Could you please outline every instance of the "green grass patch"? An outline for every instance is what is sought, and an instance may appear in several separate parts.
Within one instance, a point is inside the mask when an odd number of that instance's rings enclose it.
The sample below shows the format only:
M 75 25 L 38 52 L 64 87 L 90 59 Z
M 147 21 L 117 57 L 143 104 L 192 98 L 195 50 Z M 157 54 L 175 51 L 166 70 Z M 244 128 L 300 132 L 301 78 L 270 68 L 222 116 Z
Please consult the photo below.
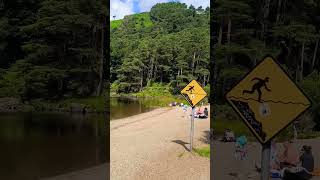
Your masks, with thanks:
M 158 83 L 148 82 L 147 86 L 143 88 L 143 90 L 139 92 L 135 93 L 133 93 L 131 94 L 137 97 L 165 97 L 163 96 L 173 97 L 173 96 L 170 91 L 170 84 L 166 84 Z M 117 86 L 118 85 L 113 85 L 114 90 Z
M 118 28 L 123 22 L 122 18 L 121 20 L 114 20 L 110 22 L 111 26 L 110 25 L 111 29 L 113 29 Z
M 144 103 L 147 107 L 165 107 L 169 105 L 170 103 L 174 102 L 187 104 L 187 101 L 181 96 L 183 95 L 175 95 L 171 94 L 169 84 L 153 83 L 148 83 L 148 85 L 141 91 L 136 93 L 132 93 L 128 95 L 131 96 L 143 99 Z
M 193 148 L 194 152 L 200 156 L 208 158 L 210 158 L 210 148 L 208 145 L 207 147 L 199 148 Z
M 110 92 L 110 96 L 113 97 L 120 97 L 129 98 L 133 97 L 143 101 L 143 104 L 147 106 L 148 107 L 167 107 L 170 103 L 175 102 L 179 103 L 188 104 L 188 103 L 185 99 L 181 94 L 175 94 L 177 95 L 172 94 L 173 91 L 169 84 L 155 83 L 150 82 L 144 87 L 142 91 L 134 93 L 116 93 L 119 92 L 120 87 L 118 82 L 115 82 L 111 84 Z M 202 102 L 207 105 L 208 100 L 206 97 Z M 209 91 L 208 86 L 207 89 Z M 200 102 L 199 105 L 201 104 Z
M 140 29 L 141 28 L 145 27 L 149 28 L 147 27 L 152 27 L 153 25 L 152 20 L 151 22 L 150 14 L 147 12 L 143 13 L 141 13 L 132 15 L 130 18 L 132 18 L 136 20 L 136 28 Z
M 144 13 L 135 14 L 126 16 L 125 19 L 128 19 L 128 21 L 134 21 L 135 23 L 135 27 L 138 29 L 144 28 L 148 28 L 153 26 L 153 22 L 151 20 L 150 16 L 148 12 L 144 12 Z M 110 22 L 111 26 L 110 24 L 111 29 L 114 29 L 120 27 L 122 25 L 124 20 L 122 19 L 118 20 L 113 20 Z

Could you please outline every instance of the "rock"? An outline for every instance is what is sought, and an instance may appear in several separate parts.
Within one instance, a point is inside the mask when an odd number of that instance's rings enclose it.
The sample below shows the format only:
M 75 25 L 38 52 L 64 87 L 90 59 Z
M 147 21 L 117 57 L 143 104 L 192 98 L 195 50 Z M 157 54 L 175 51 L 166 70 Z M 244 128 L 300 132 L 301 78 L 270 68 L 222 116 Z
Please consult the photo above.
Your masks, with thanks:
M 24 104 L 17 98 L 0 98 L 0 112 L 12 112 L 23 111 L 24 109 Z

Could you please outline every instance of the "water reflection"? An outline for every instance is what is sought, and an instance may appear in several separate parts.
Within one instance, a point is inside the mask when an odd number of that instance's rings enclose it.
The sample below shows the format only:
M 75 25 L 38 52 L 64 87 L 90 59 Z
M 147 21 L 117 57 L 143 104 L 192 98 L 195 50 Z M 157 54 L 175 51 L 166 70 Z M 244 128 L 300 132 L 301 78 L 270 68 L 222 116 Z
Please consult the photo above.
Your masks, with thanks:
M 111 106 L 110 111 L 110 119 L 113 120 L 127 117 L 135 115 L 142 113 L 147 112 L 153 109 L 152 106 L 154 105 L 151 103 L 155 103 L 155 100 L 153 99 L 141 99 L 123 98 L 111 98 L 110 103 Z
M 91 115 L 83 116 L 83 115 L 36 113 L 0 113 L 0 179 L 11 180 L 33 180 L 45 177 L 49 177 L 83 169 L 98 165 L 106 162 L 107 154 L 107 145 L 106 118 L 102 115 Z

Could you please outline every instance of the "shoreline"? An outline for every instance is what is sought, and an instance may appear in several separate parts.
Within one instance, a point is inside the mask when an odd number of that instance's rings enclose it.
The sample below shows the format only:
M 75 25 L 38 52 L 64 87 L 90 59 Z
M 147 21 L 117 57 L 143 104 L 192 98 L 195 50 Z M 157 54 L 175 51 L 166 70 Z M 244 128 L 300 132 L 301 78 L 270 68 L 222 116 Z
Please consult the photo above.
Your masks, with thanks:
M 110 122 L 111 179 L 128 180 L 135 179 L 139 180 L 156 179 L 179 179 L 182 175 L 190 177 L 190 180 L 208 180 L 210 177 L 210 162 L 209 158 L 199 156 L 195 152 L 191 153 L 188 151 L 189 143 L 190 119 L 188 116 L 192 109 L 188 109 L 188 113 L 184 113 L 182 108 L 178 107 L 166 107 L 156 109 L 148 112 Z M 203 140 L 206 139 L 206 134 L 210 129 L 210 117 L 206 119 L 195 119 L 194 148 L 199 148 L 210 145 Z
M 23 102 L 21 99 L 12 97 L 4 97 L 0 99 L 0 113 L 25 113 L 29 112 L 58 113 L 63 113 L 86 114 L 101 114 L 109 112 L 105 104 L 101 108 L 103 101 L 103 97 L 89 97 L 77 99 L 67 99 L 56 101 L 48 101 L 39 99 L 35 99 L 28 101 Z
M 161 109 L 171 109 L 171 107 L 155 107 L 149 111 L 144 112 L 137 114 L 136 114 L 126 117 L 115 119 L 110 119 L 110 124 L 115 123 L 115 121 L 129 121 L 127 120 L 131 121 L 129 119 L 138 117 L 139 116 L 143 116 L 147 114 L 148 113 L 155 111 L 159 111 Z

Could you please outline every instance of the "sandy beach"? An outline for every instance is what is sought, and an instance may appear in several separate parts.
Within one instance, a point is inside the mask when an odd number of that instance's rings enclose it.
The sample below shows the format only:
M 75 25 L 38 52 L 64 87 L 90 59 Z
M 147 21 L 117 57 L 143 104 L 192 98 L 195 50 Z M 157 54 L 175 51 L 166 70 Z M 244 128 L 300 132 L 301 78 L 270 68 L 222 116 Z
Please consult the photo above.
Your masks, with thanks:
M 209 158 L 201 157 L 195 154 L 188 152 L 189 144 L 190 118 L 191 109 L 186 113 L 179 107 L 170 107 L 166 108 L 160 108 L 149 112 L 126 118 L 112 121 L 110 128 L 110 135 L 111 141 L 110 145 L 111 159 L 111 180 L 130 180 L 134 179 L 141 180 L 148 179 L 162 180 L 166 179 L 179 180 L 206 180 L 210 179 L 210 162 Z M 206 141 L 210 125 L 210 121 L 208 117 L 207 119 L 195 119 L 194 147 L 197 148 L 207 146 Z

